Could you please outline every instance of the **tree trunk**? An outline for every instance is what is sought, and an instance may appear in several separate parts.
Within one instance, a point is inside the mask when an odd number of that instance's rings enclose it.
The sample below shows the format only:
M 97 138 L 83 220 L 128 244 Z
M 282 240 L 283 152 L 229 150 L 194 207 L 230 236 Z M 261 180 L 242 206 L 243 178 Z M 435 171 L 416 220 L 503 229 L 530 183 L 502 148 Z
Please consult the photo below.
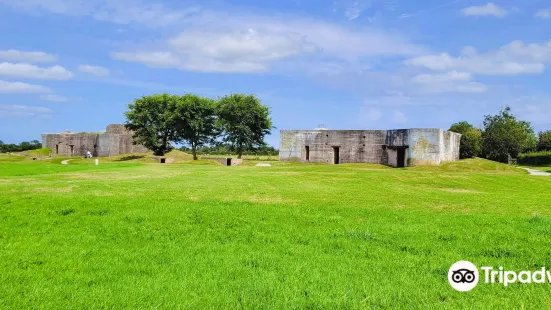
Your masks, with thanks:
M 192 150 L 193 160 L 197 160 L 198 159 L 197 156 L 196 146 L 193 142 L 191 145 Z
M 238 143 L 238 147 L 237 151 L 238 155 L 238 159 L 241 159 L 242 157 L 243 149 L 243 145 L 240 143 Z

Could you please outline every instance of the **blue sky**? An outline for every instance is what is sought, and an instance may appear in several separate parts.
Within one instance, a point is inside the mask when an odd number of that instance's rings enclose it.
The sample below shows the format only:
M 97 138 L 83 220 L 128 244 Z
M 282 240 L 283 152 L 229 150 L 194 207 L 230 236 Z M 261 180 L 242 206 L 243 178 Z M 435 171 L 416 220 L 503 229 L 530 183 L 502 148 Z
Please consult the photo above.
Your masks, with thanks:
M 473 0 L 365 0 L 353 1 L 293 0 L 263 1 L 241 0 L 232 1 L 58 0 L 0 0 L 0 140 L 12 143 L 40 138 L 41 133 L 66 131 L 101 131 L 107 124 L 124 122 L 123 114 L 129 102 L 143 95 L 162 92 L 181 94 L 190 92 L 215 98 L 232 92 L 255 93 L 271 108 L 274 124 L 278 129 L 266 140 L 277 147 L 280 129 L 311 129 L 323 124 L 332 129 L 373 129 L 427 127 L 449 128 L 450 124 L 464 119 L 480 126 L 484 115 L 496 112 L 508 104 L 518 116 L 531 122 L 536 130 L 551 129 L 551 75 L 547 67 L 551 62 L 551 3 L 547 0 L 516 1 L 508 0 L 483 1 Z

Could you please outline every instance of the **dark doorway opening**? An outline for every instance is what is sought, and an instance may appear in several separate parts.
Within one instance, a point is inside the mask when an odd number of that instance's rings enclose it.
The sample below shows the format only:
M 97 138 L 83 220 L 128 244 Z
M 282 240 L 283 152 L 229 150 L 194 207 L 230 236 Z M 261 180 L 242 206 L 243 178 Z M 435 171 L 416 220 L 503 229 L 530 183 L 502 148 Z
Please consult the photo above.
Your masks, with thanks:
M 166 162 L 166 158 L 161 158 L 160 161 L 161 164 L 165 164 Z
M 333 161 L 334 164 L 339 164 L 340 162 L 340 147 L 333 147 L 334 158 Z
M 398 168 L 402 168 L 405 167 L 405 149 L 401 148 L 399 149 L 397 149 L 397 166 Z
M 227 166 L 231 166 L 232 164 L 232 159 L 231 158 L 227 158 L 226 160 L 226 164 Z
M 306 155 L 305 156 L 305 160 L 308 161 L 310 160 L 310 150 L 309 146 L 305 146 L 305 151 Z
M 74 155 L 74 145 L 70 145 L 70 156 L 73 157 Z
M 59 154 L 59 144 L 56 144 L 56 154 Z

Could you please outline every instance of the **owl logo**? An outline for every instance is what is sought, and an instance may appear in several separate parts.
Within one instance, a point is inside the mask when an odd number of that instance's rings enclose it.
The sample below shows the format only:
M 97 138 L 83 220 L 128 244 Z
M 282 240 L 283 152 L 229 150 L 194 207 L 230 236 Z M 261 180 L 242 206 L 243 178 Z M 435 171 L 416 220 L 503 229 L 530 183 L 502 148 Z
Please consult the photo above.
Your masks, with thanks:
M 472 270 L 466 269 L 462 268 L 464 269 L 459 269 L 452 272 L 452 281 L 456 283 L 472 283 L 475 279 L 475 272 Z
M 451 286 L 456 290 L 462 292 L 466 292 L 472 290 L 478 284 L 479 278 L 479 274 L 478 270 L 476 266 L 470 262 L 466 261 L 459 261 L 451 266 L 448 272 L 448 280 Z

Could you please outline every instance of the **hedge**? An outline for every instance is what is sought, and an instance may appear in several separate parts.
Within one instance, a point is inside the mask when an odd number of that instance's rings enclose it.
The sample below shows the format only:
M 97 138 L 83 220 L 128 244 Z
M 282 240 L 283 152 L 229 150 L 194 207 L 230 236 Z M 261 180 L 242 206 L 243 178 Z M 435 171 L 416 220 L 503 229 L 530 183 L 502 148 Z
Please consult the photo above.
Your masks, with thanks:
M 517 160 L 518 164 L 531 165 L 551 165 L 551 151 L 542 151 L 538 152 L 533 152 L 521 154 L 518 155 L 518 159 Z

